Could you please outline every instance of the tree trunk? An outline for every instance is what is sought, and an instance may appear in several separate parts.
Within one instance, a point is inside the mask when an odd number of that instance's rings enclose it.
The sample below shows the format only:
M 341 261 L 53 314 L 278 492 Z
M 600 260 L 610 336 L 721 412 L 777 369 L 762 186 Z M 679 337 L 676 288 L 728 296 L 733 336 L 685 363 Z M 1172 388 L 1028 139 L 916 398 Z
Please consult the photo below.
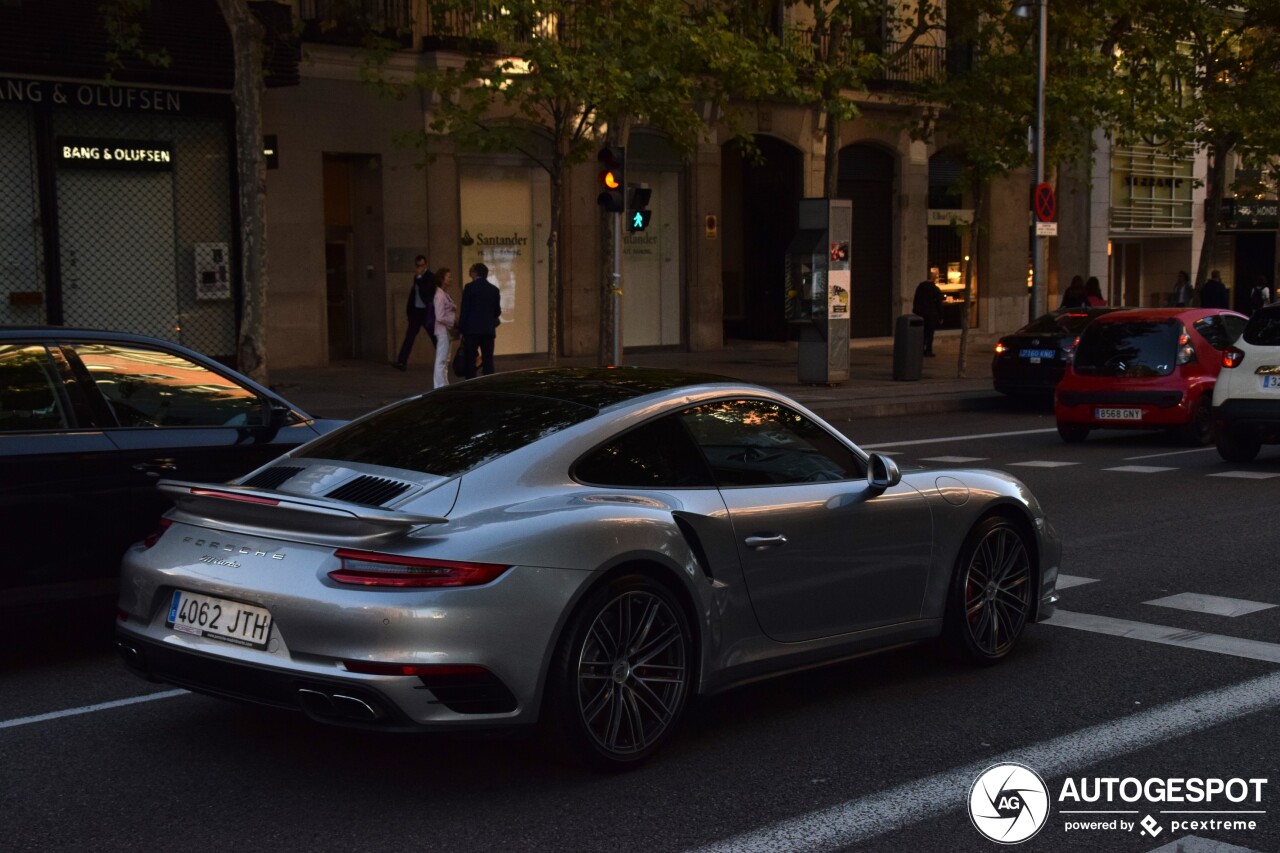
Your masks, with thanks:
M 972 221 L 969 227 L 968 259 L 965 265 L 963 300 L 961 315 L 961 330 L 957 363 L 957 378 L 962 380 L 965 376 L 967 367 L 967 346 L 970 329 L 971 300 L 973 271 L 977 252 L 976 237 L 982 220 L 986 187 L 978 186 L 974 189 L 975 201 Z
M 264 385 L 268 379 L 265 327 L 266 323 L 267 256 L 265 237 L 265 159 L 263 155 L 261 109 L 265 82 L 262 62 L 264 29 L 245 0 L 217 0 L 229 30 L 233 45 L 235 76 L 233 95 L 235 110 L 236 165 L 239 190 L 238 204 L 240 224 L 242 292 L 240 306 L 241 314 L 236 343 L 237 365 L 240 371 Z
M 557 364 L 559 344 L 558 335 L 559 325 L 558 321 L 560 282 L 560 265 L 558 239 L 563 217 L 564 166 L 562 160 L 557 158 L 550 178 L 551 188 L 551 205 L 550 230 L 548 238 L 548 342 L 547 365 L 554 368 Z
M 1205 202 L 1205 228 L 1195 281 L 1197 289 L 1201 287 L 1207 279 L 1214 262 L 1218 233 L 1220 228 L 1222 207 L 1225 193 L 1226 163 L 1233 145 L 1223 139 L 1216 139 L 1211 146 L 1210 153 L 1212 159 L 1208 179 L 1208 191 Z M 1237 280 L 1236 287 L 1240 284 Z

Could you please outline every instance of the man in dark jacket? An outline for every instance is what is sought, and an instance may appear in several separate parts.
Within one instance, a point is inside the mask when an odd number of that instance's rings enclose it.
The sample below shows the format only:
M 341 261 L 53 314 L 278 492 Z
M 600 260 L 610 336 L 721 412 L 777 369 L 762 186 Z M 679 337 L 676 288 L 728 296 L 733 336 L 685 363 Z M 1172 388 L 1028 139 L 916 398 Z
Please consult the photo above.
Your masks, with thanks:
M 434 306 L 436 284 L 434 275 L 428 267 L 426 256 L 418 255 L 415 259 L 415 276 L 409 292 L 406 308 L 408 323 L 404 339 L 397 358 L 391 365 L 401 371 L 407 370 L 407 363 L 416 337 L 420 329 L 425 329 L 432 342 L 436 346 Z
M 1215 269 L 1211 273 L 1210 278 L 1202 286 L 1200 296 L 1200 305 L 1204 308 L 1229 308 L 1228 294 L 1225 284 L 1221 281 L 1219 271 Z
M 944 297 L 939 287 L 931 280 L 924 280 L 919 283 L 914 294 L 913 303 L 913 312 L 923 318 L 924 356 L 934 356 L 933 346 L 934 334 L 942 319 Z
M 476 375 L 476 355 L 478 350 L 481 358 L 481 370 L 484 375 L 494 374 L 494 348 L 496 331 L 501 315 L 501 295 L 497 287 L 487 280 L 488 268 L 484 263 L 475 263 L 469 270 L 471 281 L 464 287 L 461 297 L 460 312 L 458 328 L 461 336 L 463 378 L 471 379 Z

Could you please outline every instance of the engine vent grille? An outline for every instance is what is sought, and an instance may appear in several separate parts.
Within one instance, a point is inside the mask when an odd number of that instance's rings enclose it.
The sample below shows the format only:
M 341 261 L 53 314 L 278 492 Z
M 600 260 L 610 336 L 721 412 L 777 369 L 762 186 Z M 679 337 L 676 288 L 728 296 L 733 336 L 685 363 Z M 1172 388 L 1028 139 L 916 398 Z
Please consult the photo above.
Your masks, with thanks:
M 246 480 L 243 485 L 259 488 L 270 489 L 278 488 L 282 484 L 304 469 L 296 466 L 278 466 L 263 471 Z
M 348 502 L 367 505 L 382 505 L 409 490 L 411 486 L 405 483 L 375 476 L 364 475 L 356 478 L 327 493 L 325 497 Z

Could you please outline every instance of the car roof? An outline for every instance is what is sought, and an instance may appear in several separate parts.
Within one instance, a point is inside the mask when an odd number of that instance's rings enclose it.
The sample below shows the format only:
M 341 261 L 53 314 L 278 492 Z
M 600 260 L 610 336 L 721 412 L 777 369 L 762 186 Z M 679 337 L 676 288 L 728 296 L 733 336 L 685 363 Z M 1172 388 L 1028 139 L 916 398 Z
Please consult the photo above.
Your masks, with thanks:
M 1244 316 L 1232 310 L 1219 308 L 1136 308 L 1112 312 L 1097 318 L 1094 322 L 1156 322 L 1171 319 L 1179 319 L 1193 322 L 1209 316 L 1223 315 Z
M 683 388 L 721 384 L 741 387 L 743 383 L 723 376 L 695 372 L 637 367 L 607 367 L 603 368 L 543 368 L 494 374 L 439 388 L 436 393 L 457 394 L 484 393 L 538 396 L 600 409 L 647 395 Z

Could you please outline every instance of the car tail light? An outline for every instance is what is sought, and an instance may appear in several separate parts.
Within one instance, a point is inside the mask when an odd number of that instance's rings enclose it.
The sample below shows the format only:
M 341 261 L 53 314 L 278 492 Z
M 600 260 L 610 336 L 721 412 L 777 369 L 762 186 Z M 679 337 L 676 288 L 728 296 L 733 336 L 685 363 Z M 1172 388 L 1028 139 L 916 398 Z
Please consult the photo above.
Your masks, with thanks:
M 994 350 L 995 354 L 999 355 L 1003 354 L 1008 351 L 1008 348 L 1003 341 L 997 343 Z
M 144 538 L 143 543 L 144 549 L 149 549 L 156 545 L 165 532 L 172 524 L 172 520 L 165 518 L 160 518 L 157 523 L 157 527 L 149 535 Z
M 1229 347 L 1223 352 L 1222 359 L 1222 367 L 1227 368 L 1234 368 L 1240 365 L 1244 359 L 1245 353 L 1241 350 L 1235 347 Z
M 362 586 L 408 588 L 472 586 L 486 584 L 496 579 L 512 567 L 508 565 L 438 560 L 344 549 L 340 549 L 334 553 L 342 563 L 341 568 L 329 573 L 329 577 L 338 583 Z
M 1180 347 L 1176 359 L 1177 365 L 1184 365 L 1196 361 L 1196 352 L 1194 347 L 1188 343 Z
M 1064 347 L 1062 353 L 1064 361 L 1068 363 L 1072 361 L 1075 352 L 1080 340 L 1080 336 L 1076 336 L 1071 342 Z
M 251 495 L 228 492 L 214 489 L 200 488 L 196 487 L 189 490 L 192 495 L 200 497 L 206 497 L 271 506 L 278 506 L 280 502 L 274 499 L 264 498 Z

